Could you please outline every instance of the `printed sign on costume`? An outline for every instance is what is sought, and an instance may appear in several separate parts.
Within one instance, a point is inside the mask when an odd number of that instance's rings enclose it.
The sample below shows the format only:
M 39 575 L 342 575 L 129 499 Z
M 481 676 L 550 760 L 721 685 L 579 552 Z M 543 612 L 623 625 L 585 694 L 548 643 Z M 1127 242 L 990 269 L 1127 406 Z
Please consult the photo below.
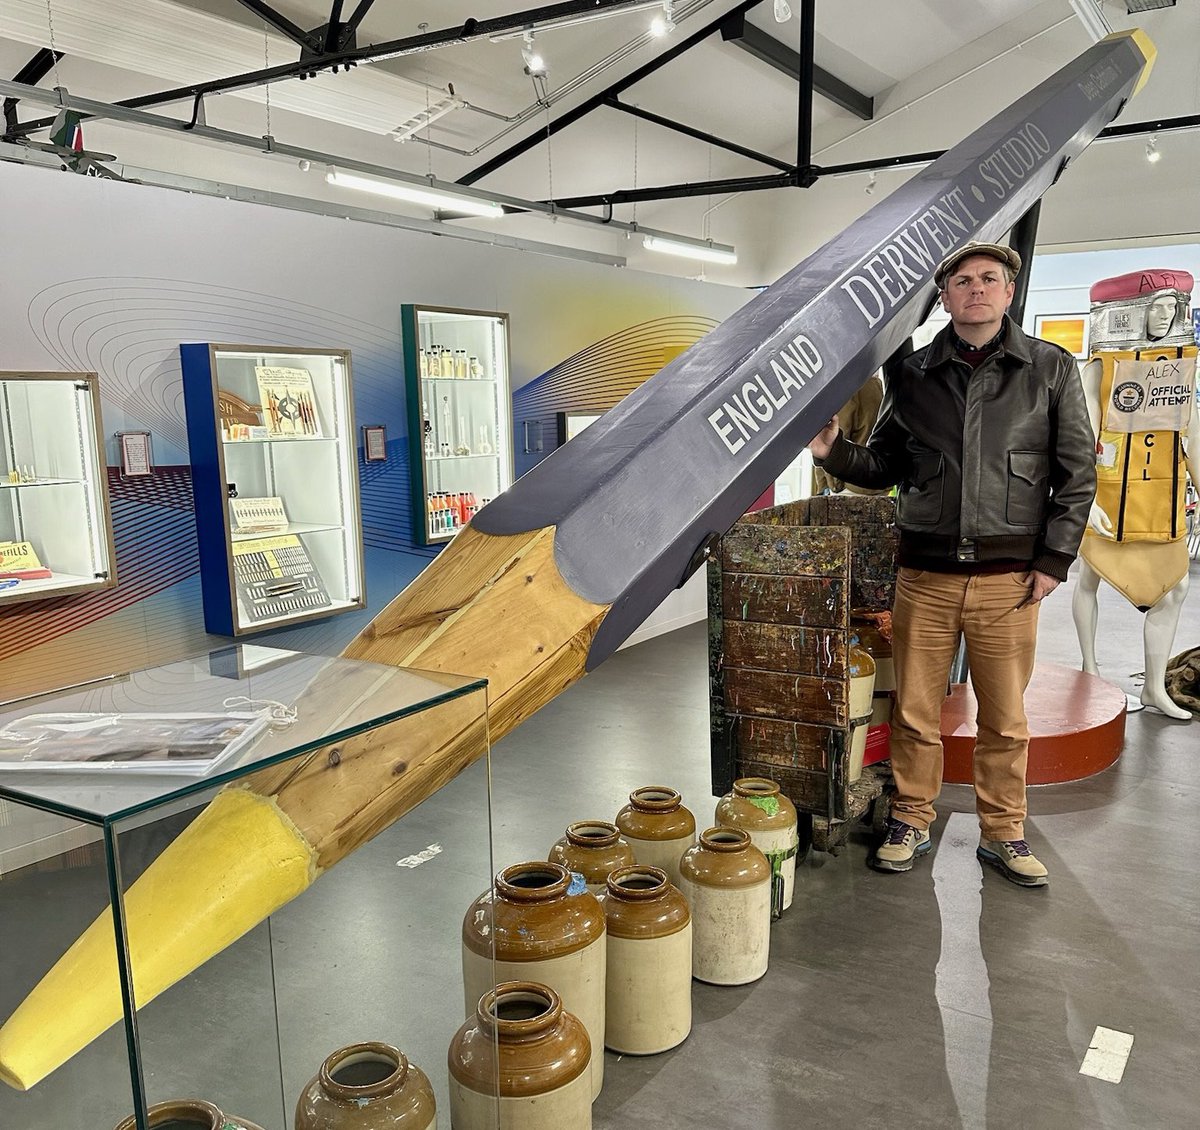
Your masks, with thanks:
M 1120 359 L 1116 362 L 1111 395 L 1105 406 L 1104 429 L 1109 431 L 1127 434 L 1159 430 L 1185 432 L 1191 415 L 1191 401 L 1195 385 L 1196 357 L 1148 361 Z

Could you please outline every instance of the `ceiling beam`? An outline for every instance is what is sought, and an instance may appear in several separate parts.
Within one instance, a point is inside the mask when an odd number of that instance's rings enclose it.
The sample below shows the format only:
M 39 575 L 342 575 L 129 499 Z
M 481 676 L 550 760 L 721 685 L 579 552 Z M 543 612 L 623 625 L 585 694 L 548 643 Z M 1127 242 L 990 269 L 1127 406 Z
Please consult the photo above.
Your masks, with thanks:
M 734 10 L 726 17 L 721 28 L 722 38 L 797 81 L 800 79 L 801 56 L 785 44 L 746 21 L 743 13 Z M 814 91 L 863 120 L 872 120 L 874 111 L 873 98 L 864 94 L 819 66 L 813 66 Z
M 262 0 L 236 0 L 242 5 L 283 35 L 308 51 L 319 53 L 322 51 L 322 44 L 320 39 L 312 33 L 305 31 Z
M 64 53 L 43 47 L 36 52 L 14 77 L 13 81 L 21 84 L 37 85 L 51 70 Z M 5 98 L 3 105 L 6 138 L 19 127 L 16 108 L 19 102 L 18 98 Z
M 701 141 L 786 172 L 792 171 L 792 166 L 786 162 L 769 155 L 756 151 L 638 107 L 623 103 L 614 95 L 605 100 L 604 105 L 608 107 L 695 139 Z
M 557 3 L 486 20 L 467 19 L 462 25 L 358 48 L 349 48 L 329 54 L 308 55 L 294 62 L 118 101 L 114 105 L 131 109 L 142 109 L 183 101 L 192 102 L 205 95 L 255 87 L 290 78 L 304 78 L 323 70 L 349 69 L 357 64 L 402 57 L 458 43 L 470 42 L 577 16 L 611 11 L 615 13 L 642 0 L 562 0 Z M 54 118 L 45 118 L 19 126 L 18 134 L 26 134 L 50 127 Z
M 801 52 L 797 55 L 798 69 L 798 91 L 797 148 L 796 168 L 801 171 L 801 185 L 808 188 L 816 181 L 811 171 L 813 104 L 815 88 L 815 10 L 816 0 L 801 0 L 800 27 Z
M 594 207 L 610 207 L 618 204 L 774 189 L 797 186 L 797 174 L 792 171 L 754 177 L 734 178 L 634 189 L 619 190 L 608 193 L 557 199 L 541 202 L 555 208 L 572 209 Z
M 606 103 L 609 98 L 618 95 L 692 48 L 719 29 L 726 16 L 722 16 L 681 41 L 646 64 L 608 86 L 556 119 L 511 145 L 494 157 L 481 164 L 458 179 L 458 184 L 471 185 L 505 165 Z M 763 0 L 743 0 L 734 11 L 742 14 L 759 4 Z
M 360 0 L 358 6 L 348 21 L 346 22 L 346 26 L 351 34 L 356 33 L 357 29 L 365 16 L 373 5 L 374 0 Z

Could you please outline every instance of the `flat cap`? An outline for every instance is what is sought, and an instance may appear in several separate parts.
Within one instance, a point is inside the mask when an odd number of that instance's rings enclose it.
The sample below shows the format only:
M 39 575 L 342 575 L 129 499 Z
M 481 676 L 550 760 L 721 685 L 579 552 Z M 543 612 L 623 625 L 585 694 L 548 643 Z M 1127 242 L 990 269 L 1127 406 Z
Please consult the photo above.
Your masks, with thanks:
M 1010 247 L 1001 244 L 970 241 L 944 258 L 939 264 L 934 274 L 934 282 L 940 290 L 946 277 L 960 262 L 974 255 L 982 255 L 989 256 L 1007 265 L 1014 273 L 1019 272 L 1022 262 L 1018 253 Z

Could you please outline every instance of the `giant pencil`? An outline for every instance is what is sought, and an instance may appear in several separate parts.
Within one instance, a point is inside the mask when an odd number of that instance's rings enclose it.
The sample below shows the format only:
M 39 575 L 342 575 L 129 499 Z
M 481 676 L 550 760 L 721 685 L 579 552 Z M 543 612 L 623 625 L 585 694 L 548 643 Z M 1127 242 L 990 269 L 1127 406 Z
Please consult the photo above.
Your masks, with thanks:
M 493 502 L 345 651 L 346 657 L 488 677 L 490 735 L 500 737 L 608 656 L 694 567 L 708 538 L 727 529 L 859 385 L 914 329 L 937 262 L 962 242 L 1001 237 L 1140 88 L 1153 61 L 1154 47 L 1137 31 L 1113 35 L 1096 45 L 972 134 L 765 291 Z M 462 708 L 452 703 L 341 744 L 336 758 L 323 751 L 259 774 L 222 792 L 131 888 L 125 898 L 135 999 L 144 1005 L 307 887 L 314 878 L 421 801 L 479 754 L 479 735 Z M 18 1088 L 30 1087 L 122 1017 L 112 926 L 106 914 L 90 927 L 0 1029 L 0 1077 Z

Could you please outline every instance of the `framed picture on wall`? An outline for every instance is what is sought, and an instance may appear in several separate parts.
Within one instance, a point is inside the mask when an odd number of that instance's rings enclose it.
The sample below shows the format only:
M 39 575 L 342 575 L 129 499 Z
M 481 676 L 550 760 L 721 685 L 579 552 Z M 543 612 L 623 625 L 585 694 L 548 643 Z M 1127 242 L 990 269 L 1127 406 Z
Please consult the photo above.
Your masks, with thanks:
M 1037 315 L 1035 321 L 1034 336 L 1054 343 L 1065 349 L 1078 359 L 1086 359 L 1088 355 L 1088 316 L 1076 314 Z

